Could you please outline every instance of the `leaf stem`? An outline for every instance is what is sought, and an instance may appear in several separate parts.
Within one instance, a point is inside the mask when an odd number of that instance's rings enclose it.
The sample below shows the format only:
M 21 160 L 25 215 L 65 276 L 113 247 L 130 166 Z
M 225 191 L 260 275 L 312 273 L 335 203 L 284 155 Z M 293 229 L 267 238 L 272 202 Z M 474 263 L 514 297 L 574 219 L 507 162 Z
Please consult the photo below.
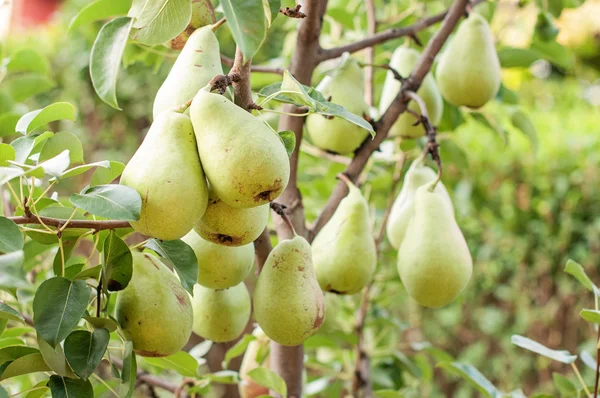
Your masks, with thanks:
M 578 379 L 584 390 L 589 398 L 593 397 L 592 396 L 585 383 L 577 367 L 574 362 L 570 362 L 572 363 L 570 364 Z
M 43 198 L 54 185 L 58 180 L 53 180 L 55 181 L 52 181 L 42 194 L 33 202 L 31 206 L 33 207 L 34 206 Z
M 18 396 L 22 394 L 27 393 L 38 390 L 48 388 L 47 386 L 39 386 L 41 387 L 36 387 L 26 390 L 19 392 L 9 396 L 9 398 L 17 397 Z
M 59 237 L 58 241 L 61 258 L 61 276 L 64 276 L 65 274 L 65 259 L 64 248 L 62 240 L 62 237 Z
M 100 377 L 94 373 L 92 373 L 92 377 L 93 376 L 110 391 L 118 398 L 121 396 L 104 380 Z

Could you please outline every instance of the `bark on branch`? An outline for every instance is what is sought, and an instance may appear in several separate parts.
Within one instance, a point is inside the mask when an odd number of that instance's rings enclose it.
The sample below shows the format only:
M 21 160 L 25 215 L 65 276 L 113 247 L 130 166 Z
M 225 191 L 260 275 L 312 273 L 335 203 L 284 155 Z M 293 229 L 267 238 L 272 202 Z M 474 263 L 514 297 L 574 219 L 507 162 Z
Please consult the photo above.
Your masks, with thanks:
M 251 65 L 251 72 L 262 73 L 277 74 L 282 75 L 285 70 L 284 68 L 264 66 L 265 65 Z M 234 64 L 234 60 L 224 55 L 220 55 L 223 64 L 229 66 L 227 67 L 232 67 Z
M 37 216 L 32 215 L 30 216 L 7 217 L 16 224 L 41 224 L 40 219 L 45 225 L 60 228 L 62 227 L 67 228 L 71 228 L 92 229 L 97 231 L 110 229 L 129 228 L 130 226 L 129 222 L 116 220 L 70 220 L 66 226 L 67 220 L 40 216 L 38 220 Z

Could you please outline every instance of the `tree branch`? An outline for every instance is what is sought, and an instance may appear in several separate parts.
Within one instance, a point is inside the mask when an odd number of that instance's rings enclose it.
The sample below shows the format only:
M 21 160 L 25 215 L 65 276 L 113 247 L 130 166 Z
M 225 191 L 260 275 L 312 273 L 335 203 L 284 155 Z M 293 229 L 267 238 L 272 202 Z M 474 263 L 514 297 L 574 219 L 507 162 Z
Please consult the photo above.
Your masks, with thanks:
M 286 69 L 278 67 L 271 67 L 263 65 L 251 65 L 251 72 L 262 73 L 277 74 L 282 75 Z M 221 55 L 221 60 L 223 64 L 229 67 L 233 67 L 234 63 L 234 59 L 232 59 L 222 54 Z
M 242 50 L 237 46 L 236 51 L 235 59 L 232 67 L 230 73 L 237 76 L 236 80 L 232 81 L 232 88 L 233 86 L 235 104 L 248 111 L 257 108 L 253 101 L 250 83 L 250 76 L 252 60 L 249 58 L 245 64 Z
M 374 70 L 373 66 L 368 66 L 364 68 L 365 88 L 365 101 L 370 106 L 374 106 Z M 367 17 L 368 33 L 371 37 L 375 34 L 377 27 L 374 0 L 366 0 L 365 3 Z M 366 47 L 366 62 L 373 65 L 375 57 L 375 50 L 374 46 Z
M 40 216 L 39 220 L 35 215 L 27 216 L 7 217 L 16 224 L 41 224 L 40 220 L 48 226 L 70 228 L 92 229 L 97 231 L 110 229 L 129 228 L 130 226 L 129 222 L 116 220 L 70 220 L 66 226 L 64 226 L 67 220 Z

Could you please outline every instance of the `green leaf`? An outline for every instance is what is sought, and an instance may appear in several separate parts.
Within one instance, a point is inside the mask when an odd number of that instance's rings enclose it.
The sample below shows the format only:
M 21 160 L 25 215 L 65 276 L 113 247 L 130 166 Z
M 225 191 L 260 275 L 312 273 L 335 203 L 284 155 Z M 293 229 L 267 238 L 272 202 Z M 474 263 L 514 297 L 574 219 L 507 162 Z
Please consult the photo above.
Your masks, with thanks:
M 41 54 L 30 48 L 26 48 L 17 52 L 11 56 L 7 65 L 7 72 L 35 72 L 43 75 L 48 74 L 49 68 L 49 63 Z
M 149 46 L 159 45 L 174 38 L 184 30 L 190 22 L 192 15 L 192 10 L 191 1 L 187 0 L 147 0 L 145 5 L 135 23 L 133 27 L 140 29 L 132 36 L 136 40 Z
M 10 363 L 2 373 L 0 377 L 0 381 L 2 381 L 14 377 L 33 373 L 50 371 L 51 370 L 45 362 L 40 352 L 26 355 L 19 358 Z
M 570 397 L 576 395 L 577 391 L 577 387 L 567 378 L 559 373 L 553 372 L 552 377 L 553 383 L 556 388 L 561 394 L 561 396 L 568 396 Z
M 398 352 L 394 352 L 394 356 L 398 361 L 401 364 L 400 367 L 406 369 L 410 374 L 416 378 L 422 378 L 422 373 L 418 366 L 413 363 L 408 357 L 401 352 L 397 351 Z
M 0 167 L 7 167 L 10 165 L 7 161 L 14 161 L 16 157 L 16 153 L 14 148 L 11 145 L 3 143 L 0 143 Z
M 117 220 L 133 221 L 139 219 L 142 203 L 141 197 L 135 189 L 122 185 L 110 184 L 112 185 L 102 185 L 86 188 L 79 194 L 74 194 L 70 196 L 70 202 L 74 205 L 90 213 L 110 219 Z
M 534 62 L 541 58 L 541 54 L 535 50 L 529 49 L 518 48 L 508 47 L 499 48 L 497 52 L 502 68 L 507 68 L 520 67 L 527 68 Z
M 124 163 L 116 161 L 109 161 L 109 168 L 100 168 L 95 171 L 90 182 L 90 186 L 94 186 L 108 184 L 120 176 L 123 171 L 125 167 Z
M 553 350 L 548 348 L 543 345 L 528 338 L 518 335 L 513 335 L 511 338 L 511 342 L 516 345 L 520 347 L 546 357 L 566 364 L 570 364 L 576 360 L 577 356 L 571 354 L 565 350 Z
M 5 319 L 17 321 L 23 323 L 24 323 L 24 319 L 22 315 L 17 311 L 3 302 L 0 301 L 0 319 Z
M 248 377 L 249 377 L 257 383 L 270 389 L 280 394 L 285 397 L 287 394 L 287 387 L 285 381 L 278 375 L 272 371 L 266 368 L 262 367 L 257 368 L 253 369 L 248 373 Z
M 214 383 L 225 384 L 238 384 L 240 380 L 238 372 L 229 370 L 222 370 L 205 376 Z
M 50 391 L 49 387 L 47 387 L 48 380 L 43 380 L 33 386 L 35 389 L 31 391 L 27 394 L 26 398 L 41 398 L 46 396 Z
M 198 376 L 197 372 L 199 364 L 197 360 L 188 353 L 183 351 L 180 351 L 176 353 L 165 357 L 145 358 L 144 361 L 152 365 L 160 368 L 173 370 L 185 377 L 192 377 L 194 378 Z
M 70 165 L 70 161 L 69 150 L 65 150 L 58 155 L 40 164 L 36 167 L 27 171 L 25 175 L 32 175 L 38 178 L 42 178 L 45 174 L 56 178 L 60 177 L 63 173 Z
M 41 162 L 53 158 L 65 150 L 69 150 L 70 163 L 84 163 L 83 147 L 78 137 L 71 133 L 67 132 L 60 132 L 55 134 L 47 140 L 41 152 L 40 151 L 39 162 Z
M 114 332 L 118 329 L 118 325 L 116 321 L 110 318 L 102 318 L 87 316 L 83 318 L 92 326 L 97 329 L 104 328 L 110 332 Z
M 85 269 L 80 272 L 71 279 L 75 280 L 80 280 L 93 279 L 98 280 L 100 276 L 100 273 L 102 269 L 102 265 L 98 265 L 87 269 Z
M 120 386 L 120 396 L 124 398 L 129 398 L 133 395 L 135 388 L 137 373 L 137 368 L 136 357 L 133 351 L 133 344 L 129 341 L 124 342 L 123 364 L 121 378 L 122 382 Z
M 265 13 L 262 0 L 221 0 L 222 8 L 235 41 L 242 51 L 244 58 L 244 63 L 254 56 L 266 38 L 266 32 L 267 28 L 266 23 Z
M 95 167 L 108 168 L 110 167 L 110 162 L 105 160 L 106 161 L 101 161 L 83 165 L 77 166 L 66 171 L 60 176 L 61 180 L 71 177 L 80 175 Z
M 90 375 L 94 372 L 100 363 L 109 343 L 110 337 L 108 330 L 102 328 L 96 329 L 92 332 L 81 330 L 72 332 L 66 339 L 64 345 L 65 355 L 75 374 L 82 379 L 87 380 Z
M 511 122 L 513 126 L 520 130 L 529 140 L 532 146 L 534 152 L 536 152 L 538 148 L 537 132 L 535 127 L 531 121 L 527 114 L 520 110 L 516 110 L 511 113 Z
M 530 47 L 533 50 L 539 53 L 541 58 L 545 59 L 549 62 L 560 68 L 567 70 L 572 69 L 575 63 L 575 58 L 573 53 L 562 45 L 555 41 L 543 41 L 534 36 L 533 40 Z
M 48 91 L 54 87 L 54 83 L 47 77 L 43 75 L 32 73 L 17 76 L 3 82 L 7 91 L 11 96 L 15 102 L 22 102 L 29 98 Z
M 75 120 L 75 115 L 76 111 L 74 106 L 72 104 L 65 102 L 58 102 L 47 106 L 44 108 L 29 112 L 22 116 L 19 120 L 16 127 L 16 131 L 22 134 L 27 134 L 54 121 L 63 120 Z
M 181 240 L 164 241 L 160 241 L 156 239 L 150 239 L 145 246 L 146 247 L 153 250 L 172 264 L 181 281 L 182 286 L 193 296 L 193 287 L 198 278 L 198 265 L 196 256 L 192 248 L 186 243 Z
M 11 142 L 11 146 L 15 149 L 15 161 L 19 163 L 25 163 L 30 154 L 34 147 L 35 143 L 36 137 L 30 136 L 20 137 Z
M 575 277 L 582 286 L 591 291 L 596 295 L 600 295 L 600 290 L 591 280 L 587 275 L 584 270 L 582 266 L 573 260 L 569 259 L 566 264 L 564 271 L 569 274 Z
M 505 145 L 508 143 L 508 136 L 506 131 L 502 127 L 502 126 L 495 121 L 490 121 L 490 117 L 484 113 L 478 112 L 472 112 L 468 113 L 473 117 L 474 120 L 488 128 L 491 131 L 497 134 L 502 140 Z
M 385 389 L 387 390 L 380 390 L 374 391 L 375 397 L 382 398 L 403 398 L 406 396 L 405 395 L 397 391 L 393 390 Z
M 38 335 L 37 340 L 40 351 L 46 363 L 52 370 L 52 371 L 61 376 L 68 377 L 76 377 L 71 368 L 67 362 L 62 346 L 59 344 L 54 348 L 52 347 L 46 342 Z
M 6 327 L 8 323 L 8 319 L 4 319 L 0 318 L 0 337 L 1 337 L 6 329 Z
M 68 336 L 71 331 L 77 324 L 83 315 L 88 304 L 90 293 L 84 280 L 78 280 L 72 282 L 65 278 L 59 277 L 54 277 L 43 282 L 37 290 L 33 301 L 34 321 L 35 327 L 39 335 L 47 342 L 54 347 Z
M 96 0 L 83 7 L 75 17 L 73 17 L 68 27 L 68 31 L 70 32 L 78 28 L 79 26 L 88 24 L 94 21 L 105 19 L 115 16 L 126 15 L 131 5 L 131 0 Z
M 7 362 L 16 360 L 17 359 L 30 354 L 39 353 L 39 350 L 33 347 L 24 346 L 20 345 L 16 345 L 12 346 L 8 346 L 0 349 L 0 364 L 3 364 Z
M 242 339 L 239 340 L 235 345 L 228 349 L 224 356 L 224 360 L 221 366 L 225 369 L 227 369 L 229 363 L 232 359 L 244 354 L 248 346 L 251 341 L 256 340 L 255 336 L 251 334 L 245 334 Z
M 6 269 L 7 268 L 18 268 L 22 265 L 24 257 L 24 251 L 20 250 L 8 254 L 0 255 L 0 268 Z M 0 286 L 9 286 L 5 284 L 10 278 L 9 274 L 4 273 L 0 273 Z M 20 282 L 16 285 L 9 285 L 12 287 L 25 287 L 28 285 Z
M 585 320 L 589 322 L 599 324 L 600 326 L 600 311 L 596 310 L 588 309 L 582 309 L 579 314 Z
M 279 11 L 281 7 L 281 0 L 262 0 L 265 11 L 265 15 L 268 23 L 268 27 L 270 27 L 279 14 Z
M 102 100 L 114 108 L 120 110 L 116 96 L 116 86 L 122 57 L 129 35 L 133 23 L 133 19 L 129 17 L 118 17 L 107 23 L 102 27 L 92 47 L 90 58 L 90 74 L 95 91 Z
M 465 364 L 457 362 L 440 362 L 437 366 L 456 374 L 471 384 L 482 393 L 491 398 L 500 398 L 502 394 L 489 380 L 474 367 L 469 364 Z
M 0 252 L 7 253 L 21 250 L 24 246 L 24 241 L 23 236 L 18 226 L 14 222 L 7 218 L 0 216 Z
M 119 291 L 125 289 L 128 285 L 131 279 L 133 271 L 133 259 L 131 251 L 127 245 L 114 231 L 110 231 L 109 236 L 105 239 L 102 259 L 103 265 L 103 280 L 106 286 L 109 291 Z
M 285 147 L 287 153 L 289 157 L 291 157 L 295 148 L 296 143 L 296 139 L 295 134 L 294 132 L 290 130 L 286 130 L 286 131 L 277 132 L 281 140 Z
M 19 119 L 20 119 L 23 114 L 14 112 L 5 113 L 0 115 L 0 137 L 8 136 L 15 134 L 16 130 L 16 126 Z
M 73 397 L 82 398 L 94 398 L 94 391 L 92 385 L 89 381 L 61 377 L 53 374 L 48 382 L 48 386 L 51 392 L 52 398 L 69 398 Z
M 21 169 L 17 168 L 9 167 L 0 167 L 0 186 L 17 177 L 21 176 L 25 174 L 25 171 Z

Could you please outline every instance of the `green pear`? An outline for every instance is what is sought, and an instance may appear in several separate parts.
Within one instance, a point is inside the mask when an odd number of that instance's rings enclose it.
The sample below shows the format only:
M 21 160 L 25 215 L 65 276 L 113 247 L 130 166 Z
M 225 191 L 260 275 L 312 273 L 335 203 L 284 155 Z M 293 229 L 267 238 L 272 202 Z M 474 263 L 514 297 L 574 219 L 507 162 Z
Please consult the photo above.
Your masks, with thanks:
M 192 0 L 192 14 L 190 22 L 185 30 L 178 35 L 178 36 L 164 44 L 167 47 L 176 50 L 180 50 L 182 49 L 192 33 L 199 28 L 216 22 L 214 8 L 210 0 Z
M 238 385 L 239 393 L 241 398 L 255 398 L 269 394 L 269 389 L 255 382 L 252 378 L 248 376 L 249 372 L 259 367 L 269 368 L 269 339 L 260 327 L 256 327 L 252 334 L 255 338 L 248 345 L 241 363 L 239 373 L 241 382 Z
M 431 74 L 427 74 L 417 93 L 423 100 L 426 106 L 431 124 L 436 125 L 440 122 L 443 112 L 443 102 L 442 97 L 435 81 Z M 417 63 L 420 57 L 420 53 L 416 50 L 404 47 L 400 47 L 395 50 L 388 65 L 393 68 L 403 77 L 408 77 Z M 398 118 L 389 131 L 389 136 L 399 136 L 407 138 L 418 138 L 424 136 L 425 131 L 422 125 L 413 126 L 416 121 L 415 116 L 407 112 L 403 112 Z M 386 111 L 397 95 L 400 90 L 401 84 L 394 76 L 392 72 L 388 71 L 385 80 L 380 101 L 380 113 L 382 114 Z M 410 101 L 408 108 L 420 114 L 421 110 L 415 101 Z
M 408 225 L 414 214 L 415 191 L 421 186 L 433 181 L 437 178 L 437 173 L 423 163 L 424 158 L 419 158 L 414 161 L 406 172 L 401 190 L 393 204 L 386 226 L 386 234 L 391 245 L 398 251 L 404 238 Z M 441 180 L 436 186 L 435 191 L 441 195 L 452 205 L 451 199 Z
M 198 285 L 194 285 L 194 295 L 192 299 L 192 304 L 194 315 L 193 332 L 206 339 L 216 342 L 226 342 L 234 340 L 242 334 L 249 320 L 251 313 L 251 301 L 249 293 L 244 283 L 241 283 L 233 287 L 222 290 L 217 290 L 211 289 Z
M 220 245 L 231 246 L 236 246 L 245 245 L 252 242 L 257 239 L 263 231 L 267 224 L 269 212 L 269 205 L 266 204 L 251 208 L 238 208 L 232 207 L 219 199 L 209 187 L 209 196 L 207 209 L 204 214 L 198 221 L 195 226 L 196 232 L 205 239 Z
M 242 282 L 251 270 L 254 263 L 254 245 L 252 244 L 236 247 L 231 247 L 219 245 L 205 240 L 193 230 L 192 230 L 181 239 L 190 246 L 195 253 L 198 263 L 199 270 L 198 279 L 198 283 L 208 288 L 215 289 L 225 289 L 237 285 Z
M 155 120 L 143 142 L 125 168 L 121 178 L 121 184 L 131 187 L 138 191 L 142 199 L 142 207 L 139 220 L 131 222 L 132 227 L 139 232 L 152 237 L 164 240 L 172 240 L 179 239 L 192 229 L 195 223 L 205 212 L 208 200 L 208 189 L 197 151 L 193 128 L 188 116 L 172 111 L 163 113 Z
M 359 116 L 368 113 L 368 106 L 364 100 L 364 77 L 363 72 L 355 58 L 347 57 L 331 75 L 325 77 L 316 88 L 320 92 L 333 103 L 343 106 L 350 112 Z M 306 131 L 312 143 L 316 146 L 324 150 L 345 155 L 355 151 L 369 135 L 368 131 L 344 119 L 337 117 L 331 119 L 319 114 L 311 114 L 306 119 Z
M 198 151 L 208 180 L 216 196 L 231 207 L 246 208 L 260 206 L 277 198 L 287 185 L 290 172 L 289 158 L 281 139 L 266 124 L 221 95 L 210 93 L 201 89 L 191 103 L 190 113 L 196 136 Z
M 499 59 L 495 49 L 494 39 L 487 21 L 480 15 L 472 12 L 469 17 L 460 25 L 456 33 L 440 58 L 437 68 L 436 76 L 439 87 L 444 98 L 455 106 L 466 106 L 472 108 L 478 108 L 484 105 L 495 96 L 501 85 L 501 69 Z
M 367 202 L 362 195 L 359 189 L 346 179 L 349 189 L 349 193 L 340 203 L 332 217 L 315 238 L 312 244 L 312 253 L 315 271 L 318 282 L 324 291 L 339 294 L 355 294 L 368 284 L 374 272 L 377 260 L 376 249 L 369 218 L 369 210 Z
M 434 190 L 435 183 L 431 182 L 418 188 L 415 195 L 414 216 L 410 222 L 398 253 L 398 270 L 403 283 L 410 296 L 423 306 L 435 308 L 445 306 L 455 299 L 464 289 L 470 280 L 472 272 L 472 259 L 464 237 L 456 222 L 451 205 L 444 196 Z
M 134 351 L 140 356 L 156 357 L 172 355 L 182 349 L 187 342 L 192 332 L 193 316 L 192 306 L 188 295 L 175 275 L 156 257 L 147 253 L 142 253 L 133 251 L 133 276 L 125 289 L 117 293 L 115 315 L 126 338 L 133 342 Z
M 270 339 L 280 344 L 288 346 L 295 346 L 301 344 L 319 329 L 325 317 L 325 310 L 323 293 L 320 288 L 313 269 L 311 248 L 308 242 L 301 236 L 296 236 L 292 239 L 280 241 L 270 253 L 259 276 L 254 293 L 254 306 L 255 318 L 259 325 Z
M 192 99 L 199 90 L 208 84 L 212 78 L 223 73 L 220 57 L 219 43 L 210 25 L 195 30 L 190 36 L 174 64 L 166 79 L 158 91 L 154 102 L 153 115 L 155 119 L 164 111 L 183 104 Z

